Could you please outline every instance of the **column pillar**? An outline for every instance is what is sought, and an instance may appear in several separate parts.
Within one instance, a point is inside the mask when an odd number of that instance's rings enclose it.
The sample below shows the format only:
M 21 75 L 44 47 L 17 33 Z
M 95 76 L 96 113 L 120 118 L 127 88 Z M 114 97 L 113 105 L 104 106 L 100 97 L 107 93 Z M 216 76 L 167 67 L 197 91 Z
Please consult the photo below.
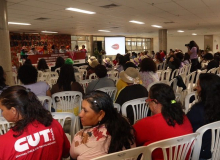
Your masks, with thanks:
M 11 85 L 15 84 L 14 83 L 12 80 L 12 67 L 11 60 L 10 43 L 9 37 L 8 22 L 7 8 L 7 4 L 6 0 L 0 0 L 0 64 L 3 68 L 6 73 L 6 84 Z
M 93 56 L 94 55 L 93 51 L 94 53 L 93 42 L 93 35 L 90 35 L 89 37 L 90 51 L 90 56 Z
M 167 29 L 160 29 L 159 32 L 159 50 L 163 50 L 167 52 Z

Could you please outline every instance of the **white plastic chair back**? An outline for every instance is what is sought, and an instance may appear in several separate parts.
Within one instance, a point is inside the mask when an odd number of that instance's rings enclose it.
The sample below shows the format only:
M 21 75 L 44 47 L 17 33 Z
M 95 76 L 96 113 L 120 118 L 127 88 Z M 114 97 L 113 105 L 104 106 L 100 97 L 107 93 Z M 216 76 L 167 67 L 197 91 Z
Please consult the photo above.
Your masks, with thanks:
M 97 75 L 94 73 L 93 73 L 89 75 L 89 78 L 92 82 L 92 80 L 97 79 Z
M 59 76 L 58 72 L 54 71 L 49 72 L 51 73 L 51 77 L 59 77 Z
M 188 92 L 189 93 L 193 91 L 194 82 L 196 71 L 195 71 L 191 73 L 185 77 L 185 84 L 187 88 Z
M 79 72 L 78 69 L 80 69 L 76 66 L 73 66 L 74 70 L 74 72 Z
M 49 86 L 50 84 L 50 88 L 52 88 L 52 86 L 56 84 L 58 79 L 58 77 L 51 77 L 49 81 L 48 82 Z
M 190 74 L 191 66 L 192 64 L 191 63 L 187 65 L 187 70 L 186 75 Z
M 51 114 L 53 117 L 55 119 L 59 122 L 62 127 L 63 128 L 64 128 L 65 120 L 70 119 L 71 119 L 70 128 L 70 133 L 71 139 L 69 139 L 71 143 L 74 136 L 75 130 L 74 126 L 75 120 L 75 115 L 73 113 L 65 112 L 52 112 Z
M 211 73 L 216 74 L 216 71 L 219 69 L 217 68 L 213 68 L 211 69 L 206 73 Z
M 144 155 L 144 159 L 142 160 L 151 160 L 152 158 L 152 153 L 155 149 L 160 148 L 162 149 L 163 155 L 163 159 L 166 160 L 185 160 L 187 156 L 187 154 L 191 153 L 195 145 L 195 142 L 198 135 L 198 133 L 191 133 L 193 134 L 189 134 L 177 137 L 167 139 L 152 143 L 147 146 L 145 152 L 143 153 Z M 197 159 L 192 159 L 195 160 Z M 169 157 L 168 155 L 169 153 Z M 171 155 L 173 156 L 170 156 Z
M 43 81 L 48 82 L 50 80 L 51 74 L 50 72 L 42 72 L 40 77 L 39 77 L 38 81 Z
M 5 118 L 1 117 L 0 118 L 0 135 L 2 135 L 9 131 L 11 126 L 10 124 Z
M 197 133 L 200 135 L 197 139 L 193 153 L 192 158 L 192 160 L 198 160 L 199 158 L 202 142 L 203 135 L 206 131 L 210 129 L 211 131 L 211 136 L 212 134 L 211 141 L 211 150 L 212 156 L 211 160 L 219 160 L 220 158 L 220 146 L 219 148 L 220 142 L 220 121 L 217 121 L 203 126 L 199 128 L 196 132 Z
M 56 112 L 69 112 L 73 113 L 77 116 L 79 113 L 81 109 L 82 93 L 77 91 L 61 91 L 63 92 L 58 92 L 53 94 L 52 96 L 52 100 L 54 108 L 55 108 Z
M 82 80 L 84 76 L 86 79 L 87 74 L 87 70 L 85 69 L 78 69 L 79 73 L 81 73 L 82 78 Z
M 87 65 L 81 65 L 83 66 L 79 66 L 78 69 L 85 69 L 89 66 Z
M 59 75 L 60 71 L 60 68 L 57 68 L 56 70 L 55 68 L 55 73 L 56 71 Z
M 86 89 L 88 85 L 91 81 L 92 80 L 86 79 L 88 80 L 83 80 L 79 81 L 79 82 L 83 88 L 84 92 L 85 93 L 86 93 Z
M 172 86 L 174 93 L 178 92 L 177 91 L 177 79 L 175 78 L 173 79 L 170 81 L 169 80 L 169 85 Z
M 52 98 L 48 96 L 38 96 L 38 98 L 41 103 L 45 108 L 46 109 L 51 112 L 52 100 Z
M 187 113 L 194 103 L 195 104 L 197 101 L 198 103 L 198 100 L 196 92 L 192 92 L 188 94 L 187 94 L 185 98 L 185 110 L 184 111 L 186 115 Z M 195 99 L 191 104 L 190 102 L 190 98 L 194 96 L 195 98 Z
M 115 100 L 116 92 L 117 92 L 117 88 L 115 87 L 102 87 L 104 88 L 100 88 L 96 90 L 102 91 L 106 93 L 110 96 L 113 101 Z
M 119 72 L 118 71 L 110 70 L 112 71 L 108 71 L 107 74 L 109 78 L 110 78 L 114 77 L 112 78 L 116 77 L 119 78 Z
M 120 104 L 116 103 L 113 104 L 115 109 L 117 109 L 118 113 L 120 113 L 121 108 Z
M 171 80 L 177 76 L 178 76 L 179 72 L 179 69 L 175 69 L 172 73 L 171 76 Z
M 130 149 L 129 149 L 122 151 L 109 154 L 106 154 L 106 155 L 91 159 L 92 160 L 136 160 L 140 154 L 141 154 L 146 150 L 146 146 L 140 146 L 142 147 L 138 147 Z
M 157 81 L 149 84 L 147 88 L 148 93 L 149 92 L 152 85 L 153 86 L 155 84 L 160 83 L 169 84 L 169 81 L 163 80 L 159 81 Z
M 179 69 L 179 74 L 183 74 L 186 75 L 188 71 L 188 67 L 189 66 L 185 65 L 183 67 Z
M 136 121 L 143 118 L 147 117 L 148 112 L 149 108 L 145 101 L 148 97 L 142 97 L 144 98 L 140 98 L 128 101 L 123 104 L 121 108 L 122 112 L 122 115 L 126 117 L 127 117 L 127 107 L 131 105 L 132 107 L 133 112 L 134 116 L 134 120 L 133 123 L 134 125 Z
M 42 77 L 42 73 L 44 73 L 42 71 L 38 70 L 38 78 Z
M 76 72 L 74 73 L 76 81 L 79 82 L 82 80 L 83 80 L 82 74 L 80 72 Z
M 199 75 L 202 73 L 206 73 L 207 71 L 207 69 L 203 70 L 197 70 L 196 80 L 195 82 L 196 84 L 199 78 Z M 195 85 L 194 84 L 194 86 L 195 86 Z
M 162 70 L 157 70 L 156 72 L 158 75 L 160 81 L 161 78 Z
M 171 72 L 171 69 L 166 69 L 168 70 L 163 70 L 160 75 L 160 78 L 158 79 L 163 80 L 169 81 L 170 76 Z
M 216 74 L 220 74 L 220 67 L 218 67 L 216 71 Z
M 163 67 L 164 63 L 163 62 L 159 64 L 158 65 L 158 70 L 163 70 Z

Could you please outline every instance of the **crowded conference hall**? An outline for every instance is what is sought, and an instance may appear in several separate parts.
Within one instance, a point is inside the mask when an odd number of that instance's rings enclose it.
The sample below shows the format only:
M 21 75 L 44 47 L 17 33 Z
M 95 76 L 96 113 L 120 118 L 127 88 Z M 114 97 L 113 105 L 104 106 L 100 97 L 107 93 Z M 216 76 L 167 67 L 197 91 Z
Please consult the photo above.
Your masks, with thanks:
M 220 28 L 220 9 L 219 11 L 220 1 L 215 0 L 84 0 L 0 0 L 0 160 L 169 160 L 220 160 Z

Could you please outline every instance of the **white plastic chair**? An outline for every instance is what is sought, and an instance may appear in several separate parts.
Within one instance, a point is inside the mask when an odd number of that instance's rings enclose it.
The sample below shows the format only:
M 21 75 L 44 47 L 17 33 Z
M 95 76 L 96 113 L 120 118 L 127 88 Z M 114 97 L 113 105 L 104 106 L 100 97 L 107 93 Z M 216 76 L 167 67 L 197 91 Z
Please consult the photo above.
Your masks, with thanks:
M 56 70 L 55 68 L 55 73 L 56 71 L 59 75 L 60 71 L 60 68 L 57 68 Z
M 113 80 L 115 85 L 116 85 L 119 79 L 118 77 L 108 77 Z
M 85 94 L 86 93 L 86 89 L 88 85 L 91 81 L 92 80 L 86 79 L 88 80 L 83 80 L 79 81 L 79 85 L 80 83 L 83 88 Z
M 38 77 L 38 81 L 43 81 L 48 82 L 50 80 L 51 74 L 50 72 L 42 72 L 40 77 Z
M 5 118 L 1 117 L 0 118 L 0 135 L 2 135 L 9 131 L 11 126 L 10 124 Z
M 115 109 L 117 109 L 118 113 L 120 113 L 121 108 L 120 104 L 116 103 L 113 104 Z
M 179 69 L 175 69 L 172 73 L 171 76 L 171 80 L 177 76 L 178 76 L 179 72 Z
M 206 131 L 210 129 L 211 131 L 211 150 L 212 156 L 211 160 L 219 160 L 220 158 L 220 146 L 219 148 L 220 142 L 220 121 L 217 121 L 203 126 L 198 129 L 197 129 L 196 133 L 200 135 L 199 136 L 197 139 L 194 150 L 192 156 L 192 160 L 198 160 L 199 158 L 202 142 L 203 135 Z
M 163 70 L 160 74 L 160 78 L 158 79 L 162 80 L 166 80 L 169 81 L 171 72 L 171 69 L 166 69 L 168 70 Z
M 119 72 L 118 71 L 110 70 L 112 71 L 108 71 L 107 74 L 109 78 L 113 77 L 117 77 L 118 79 L 119 75 Z
M 145 149 L 146 151 L 146 146 L 140 146 L 142 147 L 138 147 L 122 151 L 109 154 L 106 154 L 106 155 L 91 159 L 92 160 L 136 160 L 140 154 L 144 153 Z
M 219 68 L 214 68 L 210 69 L 207 73 L 211 73 L 216 74 L 216 73 L 218 69 Z
M 83 77 L 81 73 L 80 72 L 76 72 L 74 73 L 76 81 L 79 82 L 84 79 L 83 78 Z
M 140 98 L 128 101 L 123 104 L 121 108 L 122 112 L 122 115 L 126 117 L 127 117 L 127 107 L 131 105 L 132 107 L 133 112 L 134 116 L 134 118 L 133 125 L 137 120 L 147 117 L 148 112 L 149 108 L 145 101 L 148 97 L 142 97 L 144 98 Z
M 185 160 L 187 155 L 190 154 L 191 156 L 191 153 L 195 145 L 195 142 L 198 135 L 198 133 L 191 133 L 193 134 L 189 134 L 172 138 L 167 139 L 152 143 L 147 146 L 145 151 L 143 154 L 143 160 L 151 160 L 152 158 L 152 153 L 155 149 L 160 148 L 162 149 L 163 155 L 164 160 Z M 171 158 L 170 156 L 171 154 L 172 156 Z M 169 158 L 168 155 L 167 155 L 169 153 Z M 195 160 L 197 159 L 192 159 Z
M 79 66 L 78 69 L 85 69 L 89 66 L 87 65 L 81 65 L 83 66 Z
M 114 102 L 117 91 L 117 88 L 115 87 L 102 87 L 104 88 L 100 88 L 96 90 L 102 91 L 106 93 L 111 97 Z
M 195 71 L 191 73 L 185 77 L 185 84 L 187 88 L 188 93 L 192 92 L 193 91 L 194 83 L 194 82 L 196 71 Z
M 58 77 L 51 77 L 49 81 L 47 82 L 50 86 L 51 89 L 52 87 L 52 86 L 56 84 L 58 79 Z
M 79 72 L 78 69 L 80 69 L 76 66 L 73 66 L 74 70 L 74 72 Z
M 206 73 L 207 71 L 207 69 L 203 70 L 197 70 L 197 73 L 195 82 L 193 86 L 195 87 L 197 82 L 199 78 L 199 75 L 202 73 Z
M 92 82 L 92 80 L 97 79 L 97 75 L 94 73 L 93 73 L 89 75 L 89 78 Z
M 187 65 L 187 70 L 186 75 L 190 74 L 190 72 L 192 64 L 191 63 Z
M 49 72 L 51 73 L 51 77 L 59 77 L 59 76 L 58 72 L 54 71 Z
M 61 125 L 63 129 L 64 128 L 64 124 L 67 119 L 71 119 L 70 128 L 70 134 L 71 138 L 68 137 L 68 134 L 67 136 L 70 141 L 70 143 L 71 143 L 75 133 L 75 127 L 74 129 L 75 124 L 74 126 L 75 122 L 75 115 L 71 113 L 67 112 L 52 112 L 51 114 L 55 120 L 56 119 Z
M 76 128 L 76 132 L 80 130 L 80 126 L 79 119 L 78 115 L 81 110 L 82 93 L 77 91 L 62 91 L 64 92 L 59 92 L 52 95 L 52 99 L 53 107 L 54 107 L 56 112 L 69 112 L 74 113 L 75 117 L 76 116 L 74 128 Z
M 46 109 L 51 112 L 52 100 L 52 98 L 48 96 L 38 96 L 38 98 L 41 103 L 45 108 Z
M 79 73 L 81 73 L 82 78 L 82 80 L 84 76 L 86 79 L 87 74 L 87 70 L 85 69 L 78 69 Z
M 186 115 L 187 113 L 194 103 L 195 104 L 197 101 L 198 103 L 198 100 L 196 92 L 192 92 L 188 94 L 187 94 L 185 98 L 185 110 L 184 111 Z M 195 100 L 191 103 L 190 104 L 190 99 L 193 95 L 195 98 Z

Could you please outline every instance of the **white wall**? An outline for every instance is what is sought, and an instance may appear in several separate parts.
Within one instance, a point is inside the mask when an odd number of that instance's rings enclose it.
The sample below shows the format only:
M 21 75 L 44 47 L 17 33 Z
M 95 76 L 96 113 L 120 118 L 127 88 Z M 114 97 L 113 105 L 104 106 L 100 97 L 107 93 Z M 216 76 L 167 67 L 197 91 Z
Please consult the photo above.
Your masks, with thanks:
M 174 49 L 173 50 L 177 48 L 177 49 L 181 49 L 183 52 L 183 53 L 187 52 L 187 47 L 185 47 L 185 44 L 187 44 L 192 40 L 194 40 L 197 44 L 199 47 L 199 49 L 204 49 L 204 36 L 200 36 L 196 35 L 198 36 L 168 36 L 167 39 L 168 40 L 167 45 L 167 51 L 169 52 L 170 49 Z
M 215 53 L 219 51 L 220 51 L 219 46 L 220 48 L 220 37 L 215 35 L 213 37 L 213 53 Z M 216 47 L 218 44 L 218 50 Z
M 155 53 L 159 51 L 159 38 L 158 37 L 154 37 L 153 40 L 153 50 Z

